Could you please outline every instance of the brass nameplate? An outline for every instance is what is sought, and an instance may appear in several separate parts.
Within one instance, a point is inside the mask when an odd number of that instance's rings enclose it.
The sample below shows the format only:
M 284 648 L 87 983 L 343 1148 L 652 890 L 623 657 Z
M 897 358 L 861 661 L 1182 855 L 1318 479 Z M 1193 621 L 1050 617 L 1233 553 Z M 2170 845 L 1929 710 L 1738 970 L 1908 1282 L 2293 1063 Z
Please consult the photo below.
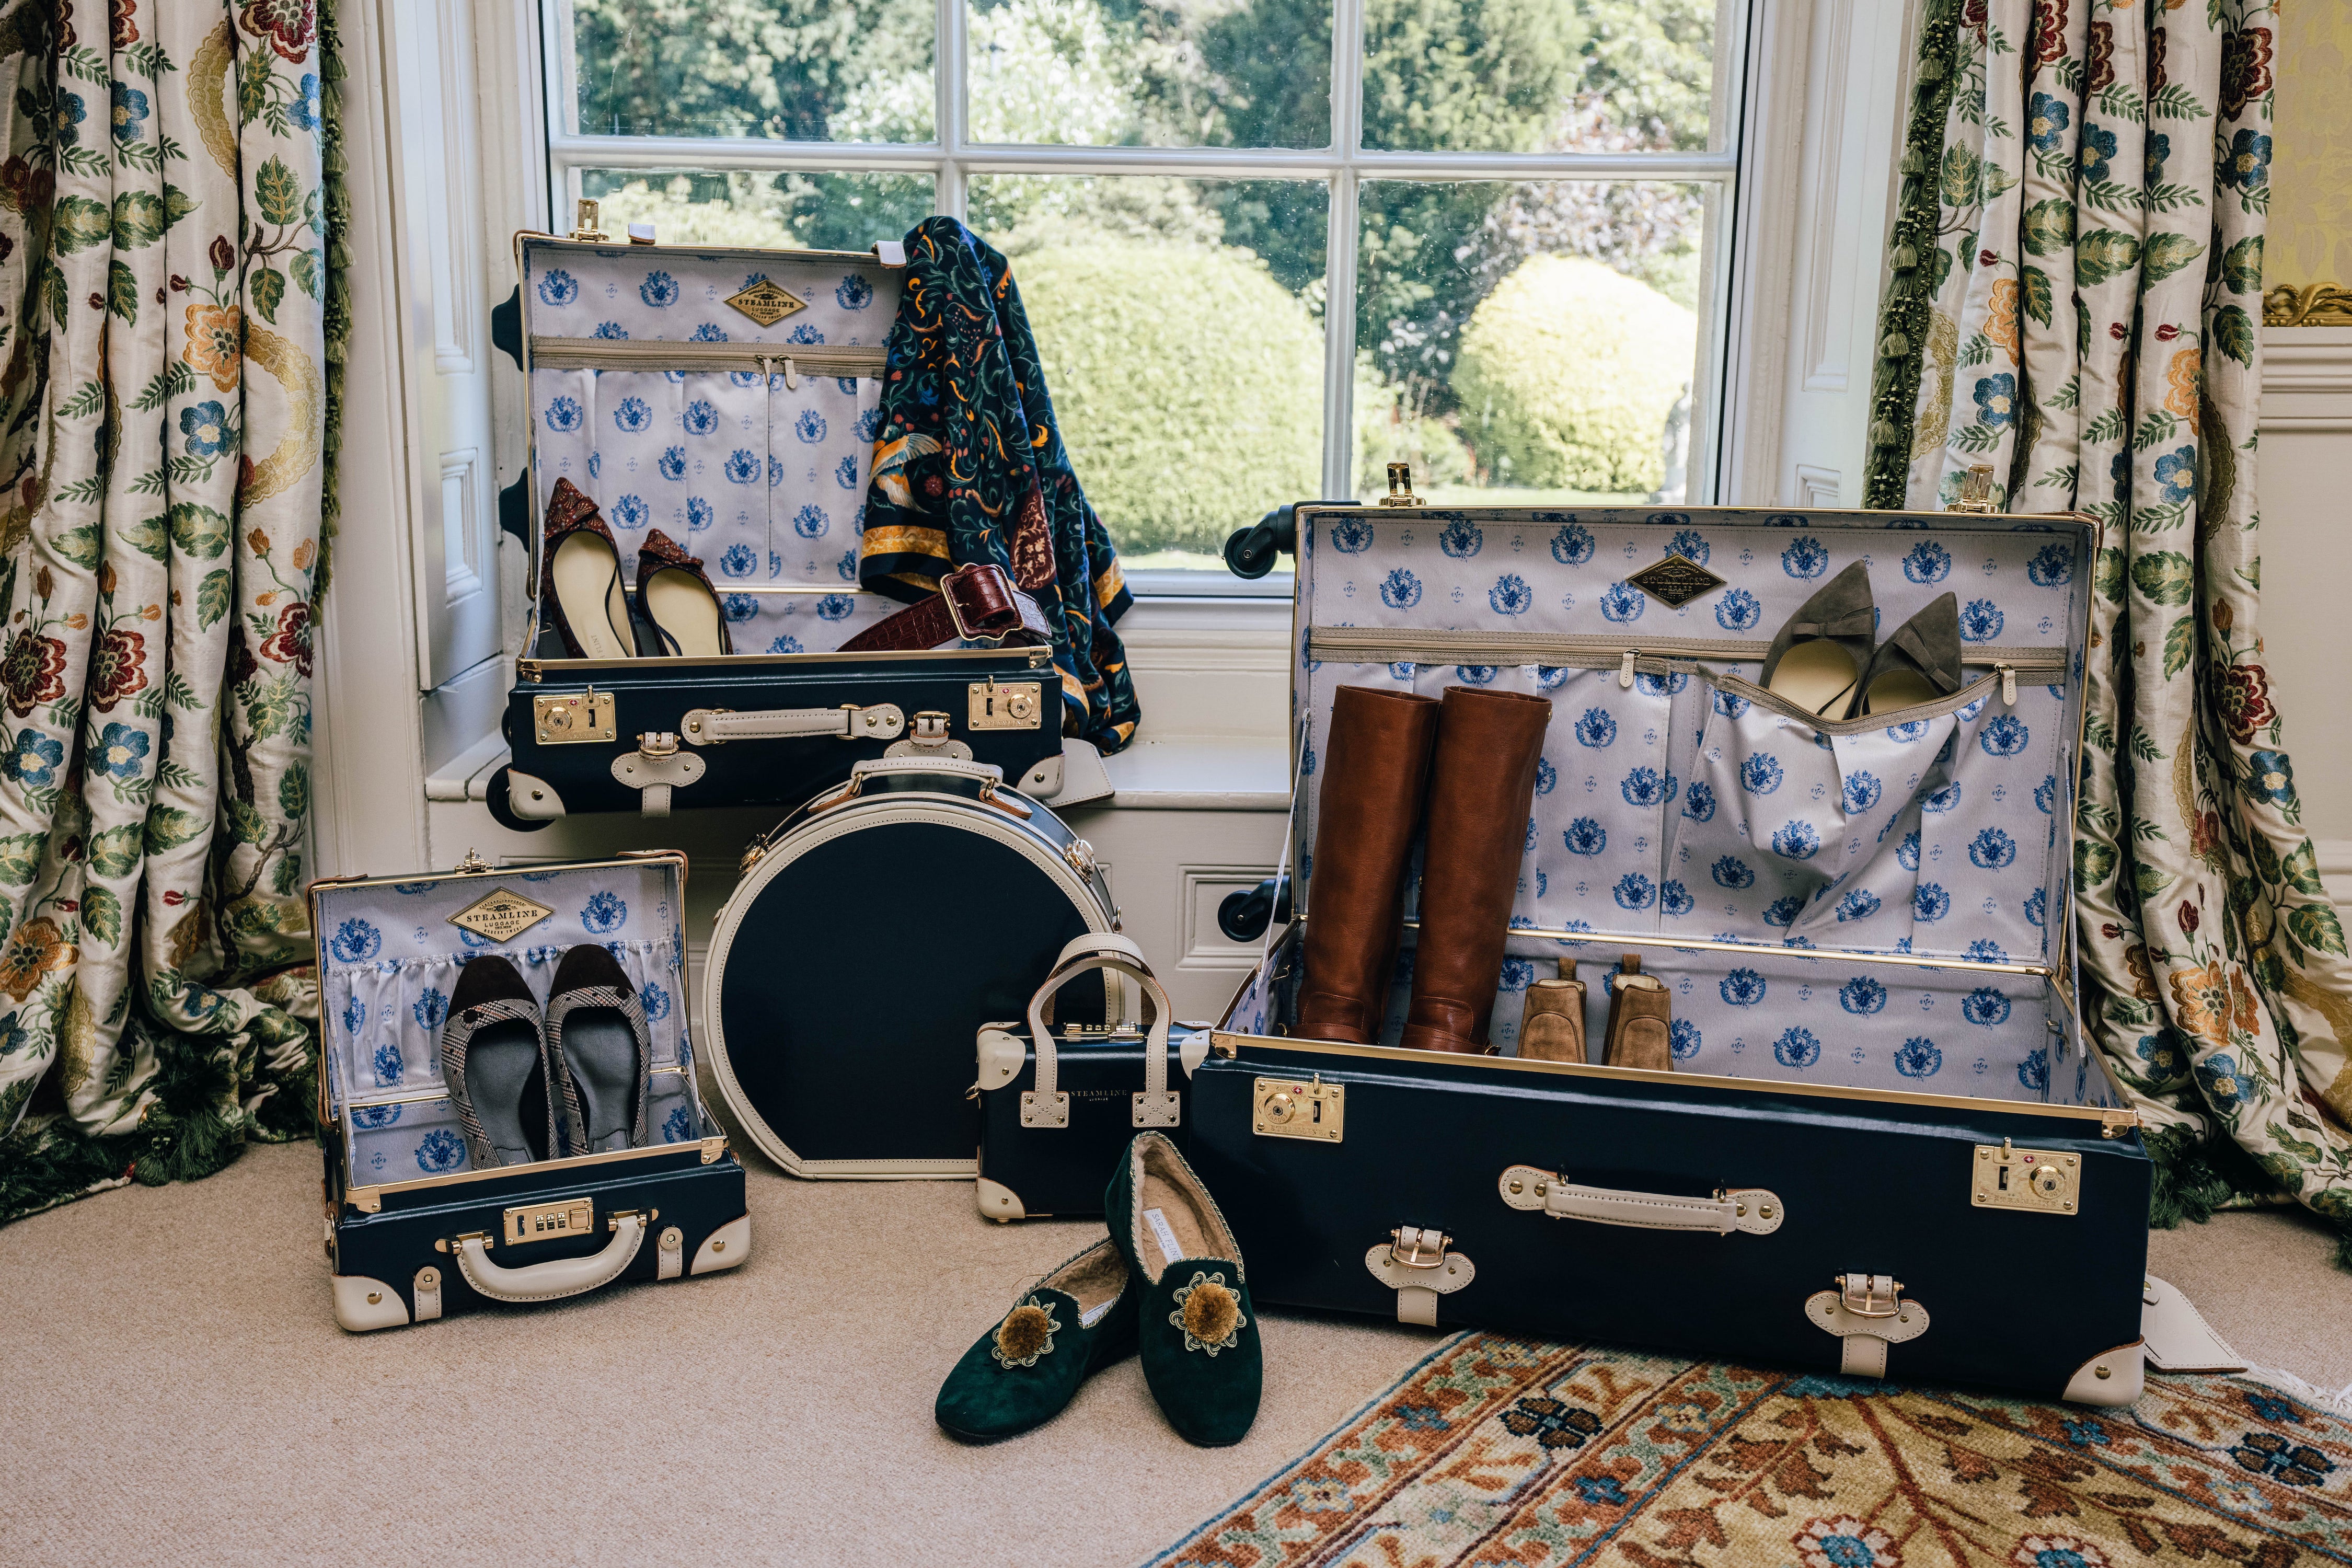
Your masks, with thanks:
M 504 943 L 555 913 L 554 909 L 502 887 L 449 918 L 450 922 L 471 931 L 495 943 Z
M 508 1208 L 504 1212 L 504 1238 L 509 1245 L 589 1234 L 593 1228 L 593 1208 L 592 1198 L 583 1196 L 554 1202 Z
M 806 308 L 806 302 L 767 279 L 760 279 L 724 301 L 764 328 L 784 318 Z
M 990 731 L 1040 728 L 1044 703 L 1042 684 L 1030 682 L 1001 684 L 992 679 L 968 685 L 968 728 Z
M 1725 584 L 1726 579 L 1680 554 L 1671 554 L 1627 580 L 1670 607 L 1679 607 Z
M 1296 1138 L 1331 1142 L 1342 1142 L 1344 1131 L 1344 1087 L 1337 1084 L 1259 1078 L 1253 1082 L 1254 1132 L 1261 1136 Z
M 2063 1215 L 2077 1213 L 2081 1169 L 2079 1156 L 2012 1148 L 2007 1144 L 1975 1146 L 1972 1172 L 1972 1200 L 1975 1206 L 2000 1207 Z
M 544 745 L 610 742 L 616 736 L 614 695 L 592 689 L 583 693 L 536 695 L 532 698 L 534 734 L 538 742 Z

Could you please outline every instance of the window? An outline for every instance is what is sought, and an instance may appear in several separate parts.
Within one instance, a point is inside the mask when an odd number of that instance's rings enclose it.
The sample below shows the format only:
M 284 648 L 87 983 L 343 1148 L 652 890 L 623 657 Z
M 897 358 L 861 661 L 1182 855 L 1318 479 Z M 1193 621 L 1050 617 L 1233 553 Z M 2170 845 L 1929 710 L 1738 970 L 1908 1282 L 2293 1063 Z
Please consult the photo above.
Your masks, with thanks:
M 548 0 L 550 149 L 559 198 L 598 197 L 608 223 L 654 221 L 662 239 L 863 248 L 934 211 L 958 216 L 1012 255 L 1078 474 L 1135 571 L 1215 568 L 1224 534 L 1284 500 L 1380 494 L 1389 462 L 1411 462 L 1418 493 L 1437 502 L 1699 501 L 1712 498 L 1748 5 L 1741 0 Z

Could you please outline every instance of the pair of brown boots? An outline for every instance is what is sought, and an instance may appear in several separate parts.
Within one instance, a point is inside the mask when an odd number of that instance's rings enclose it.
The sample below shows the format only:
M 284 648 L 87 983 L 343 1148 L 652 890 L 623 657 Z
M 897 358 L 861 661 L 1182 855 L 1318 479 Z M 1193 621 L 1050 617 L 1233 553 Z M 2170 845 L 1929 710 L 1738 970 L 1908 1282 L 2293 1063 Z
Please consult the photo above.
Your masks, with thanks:
M 1662 981 L 1642 973 L 1639 955 L 1625 954 L 1614 977 L 1604 1038 L 1605 1065 L 1660 1071 L 1673 1070 L 1670 996 Z M 1524 1006 L 1518 1045 L 1520 1059 L 1583 1063 L 1588 1060 L 1585 1024 L 1586 984 L 1577 977 L 1574 960 L 1560 960 L 1559 977 L 1532 982 Z
M 1541 697 L 1450 686 L 1440 700 L 1348 685 L 1338 689 L 1324 752 L 1297 1031 L 1302 1037 L 1360 1044 L 1378 1041 L 1402 929 L 1401 900 L 1415 832 L 1427 821 L 1411 1006 L 1401 1044 L 1407 1048 L 1476 1054 L 1485 1050 L 1525 847 L 1537 767 L 1552 706 Z

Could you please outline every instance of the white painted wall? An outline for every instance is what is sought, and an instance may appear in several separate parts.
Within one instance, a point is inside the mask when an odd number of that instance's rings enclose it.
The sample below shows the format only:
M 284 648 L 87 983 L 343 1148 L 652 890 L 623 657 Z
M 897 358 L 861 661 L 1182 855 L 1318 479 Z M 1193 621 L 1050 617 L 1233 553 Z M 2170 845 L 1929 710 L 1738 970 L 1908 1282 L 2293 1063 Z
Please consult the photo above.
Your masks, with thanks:
M 2334 902 L 2352 909 L 2352 328 L 2273 330 L 2266 335 L 2257 483 L 2261 515 L 2263 653 L 2305 810 Z

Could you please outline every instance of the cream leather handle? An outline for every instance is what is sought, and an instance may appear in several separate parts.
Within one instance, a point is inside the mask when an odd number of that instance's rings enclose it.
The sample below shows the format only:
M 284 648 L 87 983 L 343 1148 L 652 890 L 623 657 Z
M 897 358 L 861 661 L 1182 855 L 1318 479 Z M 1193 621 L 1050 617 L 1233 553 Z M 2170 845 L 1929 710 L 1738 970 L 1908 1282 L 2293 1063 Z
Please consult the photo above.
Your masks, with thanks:
M 1108 933 L 1087 933 L 1066 945 L 1054 970 L 1029 1002 L 1027 1018 L 1036 1062 L 1034 1089 L 1023 1094 L 1022 1125 L 1059 1128 L 1068 1124 L 1068 1096 L 1057 1090 L 1057 1049 L 1042 1015 L 1047 1000 L 1071 980 L 1085 973 L 1110 972 L 1137 982 L 1152 1010 L 1145 1044 L 1145 1088 L 1132 1098 L 1132 1123 L 1139 1128 L 1179 1125 L 1179 1097 L 1168 1089 L 1168 1041 L 1173 1005 L 1130 940 Z
M 690 710 L 680 721 L 678 733 L 689 744 L 703 746 L 737 741 L 817 736 L 872 740 L 895 740 L 905 731 L 905 713 L 895 704 L 883 703 L 872 706 L 739 711 L 704 709 Z
M 643 1214 L 628 1213 L 616 1217 L 614 1238 L 601 1252 L 582 1258 L 553 1259 L 516 1268 L 505 1268 L 490 1262 L 483 1236 L 467 1236 L 457 1242 L 457 1262 L 466 1279 L 476 1291 L 493 1300 L 516 1303 L 547 1301 L 583 1293 L 612 1282 L 627 1269 L 645 1239 L 646 1222 Z
M 1528 1165 L 1513 1165 L 1503 1173 L 1497 1184 L 1504 1202 L 1514 1208 L 1545 1213 L 1550 1216 L 1641 1228 L 1681 1230 L 1728 1235 L 1738 1232 L 1764 1236 L 1779 1229 L 1786 1210 L 1775 1194 L 1761 1188 L 1725 1189 L 1710 1198 L 1591 1187 L 1566 1182 L 1559 1174 Z

